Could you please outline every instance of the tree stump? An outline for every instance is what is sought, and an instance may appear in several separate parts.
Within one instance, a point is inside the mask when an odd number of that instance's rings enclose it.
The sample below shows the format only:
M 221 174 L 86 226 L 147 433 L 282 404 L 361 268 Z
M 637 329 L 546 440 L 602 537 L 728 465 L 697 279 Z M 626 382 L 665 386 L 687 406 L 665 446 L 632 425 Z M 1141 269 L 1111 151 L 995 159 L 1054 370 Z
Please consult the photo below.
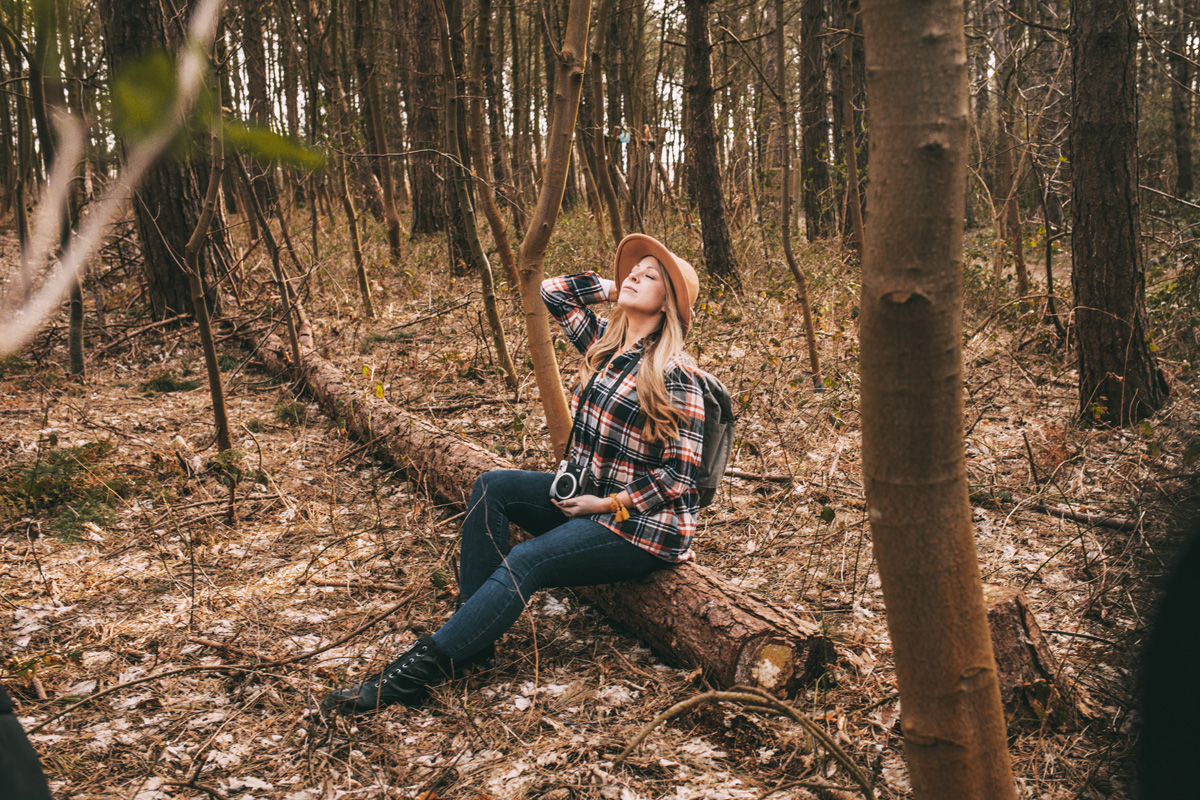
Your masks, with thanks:
M 745 591 L 710 570 L 693 564 L 682 564 L 635 581 L 584 589 L 580 592 L 667 659 L 702 670 L 717 686 L 753 685 L 782 698 L 818 677 L 832 658 L 834 648 L 813 620 Z M 463 509 L 476 476 L 488 470 L 516 468 L 513 463 L 374 396 L 370 386 L 352 384 L 347 374 L 313 352 L 308 338 L 298 378 L 329 416 L 339 421 L 356 437 L 372 444 L 377 455 L 405 471 L 430 494 Z M 290 350 L 278 336 L 270 335 L 257 344 L 259 356 L 270 372 L 291 375 Z
M 1027 598 L 1020 590 L 994 585 L 985 585 L 984 592 L 991 637 L 997 665 L 1001 696 L 1009 728 L 1050 724 L 1072 728 L 1088 716 L 1086 704 L 1078 691 L 1064 673 L 1040 630 Z

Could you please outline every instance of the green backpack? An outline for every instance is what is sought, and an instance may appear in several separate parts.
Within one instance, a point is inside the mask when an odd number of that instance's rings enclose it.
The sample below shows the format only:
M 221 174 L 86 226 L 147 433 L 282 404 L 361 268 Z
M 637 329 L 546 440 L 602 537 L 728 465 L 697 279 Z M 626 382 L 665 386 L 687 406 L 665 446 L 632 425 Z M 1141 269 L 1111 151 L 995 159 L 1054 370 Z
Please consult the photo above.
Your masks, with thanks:
M 719 482 L 725 471 L 732 451 L 734 431 L 734 417 L 730 392 L 720 380 L 706 371 L 697 368 L 693 371 L 699 376 L 702 385 L 705 414 L 702 455 L 697 480 L 701 507 L 709 506 L 714 499 Z

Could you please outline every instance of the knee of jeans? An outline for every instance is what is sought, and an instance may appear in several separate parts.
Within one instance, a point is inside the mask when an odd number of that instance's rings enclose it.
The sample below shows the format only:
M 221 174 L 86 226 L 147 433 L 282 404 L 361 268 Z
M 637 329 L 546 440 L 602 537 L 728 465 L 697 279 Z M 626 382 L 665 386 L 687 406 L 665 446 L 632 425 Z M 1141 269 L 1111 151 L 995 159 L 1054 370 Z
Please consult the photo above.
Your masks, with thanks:
M 511 565 L 506 563 L 497 568 L 489 578 L 489 582 L 495 583 L 501 589 L 509 595 L 518 595 L 523 601 L 527 601 L 538 589 L 536 580 L 532 580 L 533 576 L 516 569 Z
M 480 474 L 474 482 L 471 499 L 472 503 L 480 499 L 495 498 L 503 495 L 509 478 L 509 470 L 494 470 Z
M 479 503 L 487 501 L 489 497 L 495 496 L 497 490 L 495 486 L 496 480 L 493 472 L 487 472 L 478 476 L 474 482 L 468 505 L 468 512 L 474 509 Z

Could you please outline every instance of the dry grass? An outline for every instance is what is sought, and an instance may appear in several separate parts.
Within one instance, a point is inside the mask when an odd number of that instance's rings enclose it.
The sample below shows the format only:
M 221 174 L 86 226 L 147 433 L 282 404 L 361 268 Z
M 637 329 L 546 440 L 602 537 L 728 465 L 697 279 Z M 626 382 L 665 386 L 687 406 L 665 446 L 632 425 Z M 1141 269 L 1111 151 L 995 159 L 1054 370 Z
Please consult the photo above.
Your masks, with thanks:
M 291 389 L 248 365 L 229 380 L 241 475 L 231 526 L 203 388 L 147 394 L 144 384 L 165 373 L 180 381 L 203 377 L 193 329 L 153 329 L 92 360 L 86 386 L 71 385 L 62 375 L 63 333 L 53 327 L 0 375 L 0 470 L 26 468 L 65 448 L 110 442 L 108 453 L 85 466 L 91 482 L 110 474 L 133 478 L 136 486 L 72 536 L 50 529 L 45 512 L 0 508 L 3 676 L 61 797 L 110 798 L 663 798 L 842 797 L 815 784 L 850 787 L 847 773 L 785 719 L 724 705 L 696 709 L 657 730 L 623 766 L 611 764 L 626 742 L 658 712 L 705 689 L 701 675 L 665 663 L 568 592 L 545 592 L 501 643 L 494 667 L 446 686 L 424 710 L 390 709 L 373 719 L 323 721 L 310 712 L 323 693 L 378 668 L 415 636 L 436 627 L 452 610 L 457 517 L 421 495 Z M 1082 730 L 1014 730 L 1011 746 L 1022 798 L 1129 797 L 1133 720 L 1131 671 L 1151 614 L 1153 591 L 1174 549 L 1172 498 L 1184 496 L 1184 451 L 1196 439 L 1197 403 L 1187 379 L 1177 379 L 1169 406 L 1146 429 L 1090 431 L 1074 421 L 1073 375 L 1035 317 L 1014 307 L 987 322 L 993 296 L 974 267 L 968 269 L 967 442 L 980 562 L 986 581 L 1024 588 L 1067 674 L 1085 689 L 1098 713 Z M 795 699 L 875 780 L 880 798 L 907 796 L 889 639 L 864 511 L 859 465 L 854 273 L 835 252 L 814 246 L 802 252 L 819 317 L 827 391 L 812 392 L 799 313 L 787 271 L 753 230 L 738 242 L 749 292 L 741 298 L 705 295 L 693 340 L 701 363 L 728 383 L 741 407 L 735 467 L 787 478 L 781 482 L 728 479 L 701 527 L 699 557 L 747 587 L 815 614 L 838 645 L 839 659 L 827 678 Z M 347 255 L 330 235 L 311 278 L 308 305 L 324 355 L 395 401 L 534 469 L 553 461 L 530 379 L 515 397 L 504 390 L 483 331 L 475 280 L 446 278 L 440 242 L 410 243 L 403 269 L 388 266 L 379 233 L 367 243 L 380 319 L 360 318 Z M 575 213 L 561 222 L 547 263 L 554 272 L 607 266 L 592 222 Z M 1116 514 L 1139 521 L 1132 533 L 1082 524 L 1036 512 L 1038 503 Z M 270 293 L 258 251 L 249 259 L 245 302 Z M 518 301 L 503 294 L 510 344 L 523 362 Z M 132 304 L 138 290 L 118 274 L 108 287 L 109 309 Z M 699 263 L 697 236 L 677 230 L 671 240 Z M 397 609 L 343 644 L 323 649 L 396 605 Z M 1189 375 L 1177 351 L 1163 352 L 1173 373 Z M 129 683 L 63 714 L 72 703 Z M 113 314 L 113 328 L 138 320 Z

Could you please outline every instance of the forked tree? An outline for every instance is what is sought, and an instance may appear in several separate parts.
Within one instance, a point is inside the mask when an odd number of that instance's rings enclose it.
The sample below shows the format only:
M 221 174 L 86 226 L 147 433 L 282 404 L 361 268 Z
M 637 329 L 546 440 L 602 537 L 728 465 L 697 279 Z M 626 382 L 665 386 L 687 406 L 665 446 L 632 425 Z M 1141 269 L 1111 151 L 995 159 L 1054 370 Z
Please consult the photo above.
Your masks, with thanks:
M 590 0 L 571 0 L 561 48 L 554 54 L 557 64 L 553 96 L 551 124 L 547 138 L 545 164 L 537 205 L 519 250 L 518 268 L 529 349 L 548 427 L 555 450 L 560 451 L 565 447 L 571 424 L 568 408 L 553 348 L 548 316 L 540 295 L 546 250 L 560 211 L 573 147 L 575 124 L 582 88 L 591 5 Z
M 902 728 L 914 798 L 949 800 L 1015 798 L 998 682 L 971 525 L 963 429 L 962 300 L 962 241 L 968 147 L 968 95 L 962 0 L 931 0 L 918 6 L 899 0 L 864 0 L 862 8 L 868 60 L 872 175 L 869 204 L 873 214 L 865 236 L 861 298 L 861 394 L 864 487 L 872 535 L 880 573 L 902 707 Z

